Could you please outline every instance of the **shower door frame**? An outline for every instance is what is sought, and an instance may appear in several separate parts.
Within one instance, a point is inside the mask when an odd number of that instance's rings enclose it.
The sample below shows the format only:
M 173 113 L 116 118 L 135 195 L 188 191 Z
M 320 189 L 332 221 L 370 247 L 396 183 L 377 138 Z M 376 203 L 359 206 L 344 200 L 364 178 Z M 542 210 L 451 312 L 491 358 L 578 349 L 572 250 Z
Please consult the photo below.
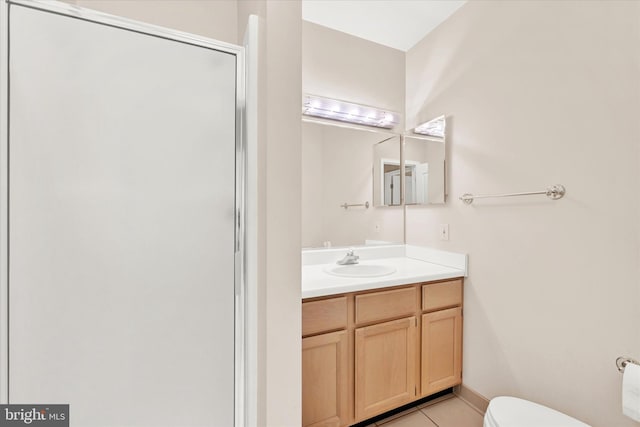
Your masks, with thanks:
M 0 0 L 0 268 L 0 404 L 9 403 L 9 363 L 9 274 L 8 270 L 9 258 L 8 220 L 9 216 L 9 166 L 8 162 L 9 144 L 9 36 L 9 7 L 13 5 L 31 8 L 46 13 L 52 13 L 103 25 L 234 55 L 236 59 L 236 88 L 235 141 L 236 160 L 235 205 L 235 273 L 234 277 L 235 301 L 234 344 L 235 348 L 234 367 L 234 427 L 243 427 L 246 423 L 246 412 L 245 403 L 247 399 L 246 376 L 246 302 L 247 296 L 246 275 L 245 204 L 246 192 L 246 148 L 245 115 L 246 99 L 245 84 L 246 76 L 244 47 L 196 35 L 124 18 L 56 1 L 34 0 Z

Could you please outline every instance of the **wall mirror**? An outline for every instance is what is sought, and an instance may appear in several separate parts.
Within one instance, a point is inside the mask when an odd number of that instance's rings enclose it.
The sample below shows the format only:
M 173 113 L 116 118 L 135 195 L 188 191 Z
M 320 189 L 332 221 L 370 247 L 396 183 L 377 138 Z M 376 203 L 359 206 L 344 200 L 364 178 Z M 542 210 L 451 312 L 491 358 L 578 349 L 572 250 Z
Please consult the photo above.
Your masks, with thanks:
M 403 209 L 376 207 L 381 205 L 373 192 L 376 173 L 375 163 L 384 160 L 390 169 L 395 167 L 398 177 L 400 169 L 400 135 L 380 129 L 370 129 L 304 118 L 302 122 L 302 247 L 351 246 L 378 243 L 402 243 L 404 239 Z M 399 201 L 400 195 L 395 193 L 389 199 Z
M 446 148 L 446 123 L 445 116 L 440 116 L 415 128 L 412 135 L 403 136 L 404 169 L 405 173 L 405 204 L 412 205 L 444 204 L 446 197 L 446 160 L 445 156 Z

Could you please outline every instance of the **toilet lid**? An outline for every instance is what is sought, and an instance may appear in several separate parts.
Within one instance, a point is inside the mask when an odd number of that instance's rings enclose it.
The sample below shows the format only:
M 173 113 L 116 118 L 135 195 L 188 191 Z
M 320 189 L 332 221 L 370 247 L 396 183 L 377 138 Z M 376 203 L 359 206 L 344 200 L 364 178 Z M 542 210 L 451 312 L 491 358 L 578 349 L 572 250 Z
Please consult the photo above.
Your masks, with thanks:
M 581 422 L 560 412 L 538 404 L 518 398 L 503 396 L 492 399 L 487 409 L 486 416 L 487 425 L 493 427 L 589 427 L 588 425 Z

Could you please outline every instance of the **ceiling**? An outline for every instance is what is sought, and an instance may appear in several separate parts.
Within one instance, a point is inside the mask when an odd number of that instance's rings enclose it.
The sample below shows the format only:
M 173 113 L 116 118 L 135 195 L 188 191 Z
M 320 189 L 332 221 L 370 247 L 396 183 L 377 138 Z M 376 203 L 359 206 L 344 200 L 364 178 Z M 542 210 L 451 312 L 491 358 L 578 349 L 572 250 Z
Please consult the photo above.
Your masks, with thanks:
M 466 2 L 466 0 L 302 0 L 302 19 L 403 51 L 407 51 Z

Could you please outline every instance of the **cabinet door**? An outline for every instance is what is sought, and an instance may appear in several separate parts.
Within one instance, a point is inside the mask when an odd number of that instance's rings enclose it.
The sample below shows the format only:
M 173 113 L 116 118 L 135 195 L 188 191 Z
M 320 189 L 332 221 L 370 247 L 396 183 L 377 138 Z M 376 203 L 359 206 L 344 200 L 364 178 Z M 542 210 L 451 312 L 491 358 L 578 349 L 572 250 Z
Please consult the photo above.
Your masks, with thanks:
M 422 395 L 428 395 L 461 383 L 461 376 L 462 318 L 462 311 L 460 307 L 424 314 L 422 318 L 422 358 L 421 389 Z
M 416 395 L 415 383 L 416 351 L 415 347 L 417 322 L 415 316 L 356 329 L 355 334 L 355 383 L 356 421 L 368 418 L 410 402 Z
M 346 331 L 340 331 L 302 339 L 302 394 L 303 398 L 302 421 L 302 426 L 325 427 L 339 427 L 347 424 L 348 412 L 348 361 L 347 354 L 348 342 Z

